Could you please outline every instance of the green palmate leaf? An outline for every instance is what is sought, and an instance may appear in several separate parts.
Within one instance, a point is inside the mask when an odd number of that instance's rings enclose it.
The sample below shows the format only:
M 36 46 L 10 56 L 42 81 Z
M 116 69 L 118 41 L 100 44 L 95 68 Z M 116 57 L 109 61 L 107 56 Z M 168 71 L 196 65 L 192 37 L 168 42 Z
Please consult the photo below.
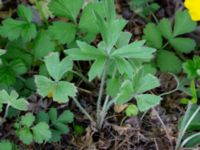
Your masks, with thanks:
M 28 103 L 25 99 L 21 98 L 18 98 L 19 94 L 14 91 L 11 91 L 10 96 L 5 90 L 1 90 L 3 91 L 0 91 L 0 102 L 4 104 L 6 104 L 14 108 L 19 110 L 26 111 L 28 108 Z
M 62 80 L 61 79 L 65 73 L 71 70 L 72 69 L 72 65 L 73 65 L 71 60 L 70 59 L 66 57 L 61 61 L 60 62 L 59 53 L 51 53 L 50 55 L 46 56 L 44 62 L 45 60 L 45 64 L 48 71 L 51 77 L 56 81 Z
M 143 95 L 139 95 L 135 96 L 135 97 L 137 101 L 137 105 L 139 110 L 143 112 L 146 111 L 151 108 L 159 104 L 161 100 L 161 97 L 155 95 L 147 94 L 141 94 Z
M 75 97 L 76 95 L 77 90 L 75 86 L 74 85 L 74 84 L 64 81 L 60 81 L 59 83 L 54 86 L 54 88 L 53 99 L 59 103 L 64 103 L 68 102 L 69 98 L 67 97 Z
M 136 83 L 138 84 L 136 85 L 134 86 L 138 86 L 136 88 L 136 92 L 139 93 L 143 93 L 150 90 L 160 86 L 160 83 L 158 79 L 154 76 L 150 74 L 148 74 L 144 76 L 139 78 L 138 80 L 138 78 L 134 78 L 133 80 L 133 84 Z
M 182 11 L 178 11 L 176 12 L 175 21 L 173 36 L 176 36 L 187 33 L 194 31 L 197 25 L 196 22 L 192 21 L 191 17 L 188 12 L 189 11 L 186 10 Z
M 54 126 L 56 129 L 62 133 L 66 134 L 70 131 L 69 130 L 68 126 L 60 122 L 58 122 L 54 124 Z
M 40 111 L 37 115 L 37 121 L 40 122 L 47 122 L 45 123 L 49 124 L 49 118 L 48 114 L 44 111 Z
M 26 22 L 31 22 L 32 20 L 32 13 L 30 8 L 23 5 L 19 5 L 18 8 L 17 12 L 18 14 L 22 19 L 28 21 Z
M 156 25 L 153 23 L 148 23 L 145 28 L 144 31 L 144 37 L 143 37 L 147 42 L 148 45 L 154 47 L 158 49 L 161 48 L 163 43 L 162 42 L 162 38 L 161 34 L 158 29 Z
M 195 56 L 194 55 L 193 60 L 187 60 L 183 65 L 184 72 L 187 73 L 188 77 L 188 78 L 193 79 L 197 77 L 200 77 L 199 71 L 200 69 L 200 58 L 199 56 Z
M 118 19 L 112 20 L 106 22 L 98 13 L 95 13 L 97 19 L 96 19 L 99 31 L 100 31 L 103 38 L 104 43 L 105 42 L 107 49 L 108 52 L 111 51 L 111 50 L 116 43 L 120 35 L 122 30 L 125 26 L 127 22 L 126 21 L 122 19 Z
M 49 112 L 48 111 L 49 118 L 53 125 L 57 120 L 57 112 L 56 108 L 51 108 Z
M 99 57 L 99 59 L 98 57 L 92 65 L 90 69 L 88 74 L 89 76 L 89 81 L 92 81 L 96 76 L 100 77 L 103 72 L 103 71 L 105 67 L 106 62 L 106 58 L 102 57 Z
M 181 70 L 182 65 L 182 61 L 172 52 L 166 51 L 167 50 L 163 50 L 159 51 L 157 58 L 157 64 L 160 69 L 162 72 L 166 72 L 179 73 Z M 167 57 L 167 61 L 166 59 Z
M 20 123 L 23 125 L 27 127 L 31 127 L 32 126 L 34 121 L 35 121 L 35 116 L 31 113 L 27 113 L 27 114 L 21 117 L 21 119 Z
M 80 20 L 79 27 L 80 29 L 86 31 L 86 32 L 90 32 L 95 33 L 95 34 L 99 32 L 98 27 L 96 23 L 96 18 L 94 12 L 96 12 L 101 15 L 104 16 L 105 16 L 105 12 L 103 10 L 103 3 L 101 2 L 97 3 L 91 3 L 87 4 L 87 5 L 83 10 Z
M 33 132 L 33 137 L 34 141 L 38 142 L 36 143 L 41 143 L 45 141 L 48 141 L 51 137 L 51 132 L 49 128 L 48 124 L 45 123 L 45 122 L 41 122 L 39 123 L 33 127 L 31 128 Z
M 120 48 L 126 45 L 128 45 L 130 40 L 132 36 L 132 34 L 128 32 L 121 32 L 121 33 L 115 45 L 117 48 Z
M 125 111 L 126 115 L 126 116 L 131 117 L 132 116 L 136 116 L 138 113 L 138 109 L 136 105 L 132 104 L 130 106 L 129 104 Z
M 36 77 L 35 75 L 35 80 L 37 87 L 38 93 L 42 96 L 44 97 L 47 96 L 50 98 L 52 97 L 54 101 L 58 102 L 59 103 L 63 103 L 68 102 L 69 97 L 73 97 L 75 96 L 77 91 L 75 85 L 66 81 L 53 82 L 53 81 L 43 76 L 41 76 L 37 75 Z
M 131 76 L 133 72 L 133 68 L 129 62 L 130 61 L 125 60 L 127 59 L 121 58 L 114 58 L 114 61 L 118 70 L 121 75 L 123 75 L 125 73 L 129 76 Z
M 74 0 L 72 3 L 71 0 L 52 0 L 49 4 L 50 11 L 51 11 L 57 16 L 61 17 L 65 17 L 74 21 L 75 23 L 76 21 L 76 19 L 79 13 L 83 3 L 83 0 Z
M 24 64 L 23 60 L 19 59 L 16 59 L 14 60 L 9 64 L 12 69 L 16 75 L 21 75 L 27 72 L 27 68 L 25 62 Z
M 36 77 L 35 75 L 35 82 L 37 86 L 37 91 L 40 95 L 44 97 L 49 95 L 49 94 L 53 92 L 53 84 L 54 82 L 46 77 L 44 76 L 37 75 Z
M 169 40 L 169 39 L 173 38 L 172 30 L 171 23 L 169 19 L 163 19 L 159 22 L 158 27 L 158 29 L 162 35 L 163 36 L 167 39 Z
M 20 110 L 26 111 L 28 108 L 28 103 L 25 99 L 21 98 L 18 98 L 19 94 L 14 91 L 11 91 L 8 102 L 9 106 L 10 105 L 14 108 Z
M 65 123 L 72 123 L 74 119 L 74 115 L 71 111 L 67 110 L 65 111 L 59 116 L 57 121 L 67 124 Z
M 30 41 L 31 39 L 35 38 L 37 32 L 36 30 L 36 26 L 34 24 L 28 23 L 24 21 L 20 21 L 9 18 L 7 19 L 2 22 L 3 26 L 0 27 L 0 35 L 3 37 L 7 38 L 11 41 L 21 38 L 22 38 L 23 41 L 26 42 Z
M 106 91 L 107 95 L 111 95 L 109 96 L 114 97 L 118 94 L 118 92 L 121 85 L 121 82 L 119 78 L 118 77 L 114 77 L 110 79 L 107 81 Z
M 3 67 L 0 67 L 0 82 L 3 84 L 9 85 L 13 85 L 16 81 L 15 74 L 14 76 L 14 71 L 12 69 L 5 66 L 1 66 Z
M 19 139 L 25 144 L 28 145 L 32 143 L 33 141 L 33 137 L 31 132 L 28 128 L 24 128 L 19 131 L 18 132 Z
M 67 50 L 64 52 L 69 55 L 69 57 L 73 60 L 84 60 L 82 61 L 91 60 L 95 60 L 100 57 L 102 58 L 107 56 L 106 55 L 105 51 L 94 47 L 84 42 L 82 42 L 78 41 L 77 43 L 80 49 L 76 48 Z
M 133 91 L 134 91 L 132 84 L 129 80 L 125 80 L 127 81 L 124 81 L 120 88 L 119 92 L 120 90 L 119 94 L 118 92 L 116 103 L 119 104 L 123 104 L 129 101 L 133 96 L 134 95 Z
M 43 57 L 47 55 L 51 52 L 55 50 L 55 43 L 51 41 L 51 40 L 47 32 L 43 31 L 41 32 L 40 32 L 33 44 L 33 48 L 32 50 L 34 55 L 37 59 L 41 59 Z
M 195 49 L 196 44 L 194 40 L 189 38 L 175 38 L 173 39 L 172 40 L 171 38 L 170 43 L 175 49 L 176 50 L 183 53 L 188 53 Z
M 5 150 L 19 150 L 16 145 L 12 144 L 10 141 L 6 140 L 1 140 L 0 143 L 0 149 Z
M 77 29 L 76 30 L 76 26 L 70 23 L 63 22 L 61 21 L 56 21 L 58 22 L 53 22 L 53 25 L 49 27 L 48 32 L 49 30 L 49 32 L 52 37 L 52 39 L 56 40 L 60 43 L 58 44 L 69 44 L 73 41 L 74 41 Z
M 112 57 L 129 58 L 133 58 L 137 59 L 148 60 L 152 58 L 153 58 L 153 54 L 156 50 L 157 49 L 149 48 L 142 45 L 144 45 L 144 41 L 138 41 L 131 43 L 131 44 L 118 49 L 114 51 L 111 55 Z
M 32 62 L 33 57 L 32 56 L 29 51 L 28 53 L 26 48 L 23 48 L 23 46 L 24 46 L 22 41 L 16 40 L 18 41 L 9 42 L 7 47 L 7 51 L 5 55 L 3 57 L 7 60 L 12 61 L 16 59 L 20 59 L 23 60 L 23 61 L 29 69 L 30 66 L 31 68 Z

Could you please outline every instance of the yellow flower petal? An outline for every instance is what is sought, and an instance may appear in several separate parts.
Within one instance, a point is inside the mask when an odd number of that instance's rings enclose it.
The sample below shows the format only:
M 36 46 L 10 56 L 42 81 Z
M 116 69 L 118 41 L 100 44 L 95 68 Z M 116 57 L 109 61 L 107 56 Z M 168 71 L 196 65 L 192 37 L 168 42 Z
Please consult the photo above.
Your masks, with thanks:
M 196 21 L 200 21 L 200 0 L 185 0 L 184 4 L 187 9 L 188 9 L 191 16 L 192 20 Z

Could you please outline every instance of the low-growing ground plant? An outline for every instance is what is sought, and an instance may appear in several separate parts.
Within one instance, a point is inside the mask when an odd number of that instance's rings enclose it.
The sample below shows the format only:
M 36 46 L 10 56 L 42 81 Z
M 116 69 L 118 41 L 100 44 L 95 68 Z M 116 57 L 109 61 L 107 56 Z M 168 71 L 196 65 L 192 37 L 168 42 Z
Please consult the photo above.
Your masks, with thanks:
M 32 144 L 39 145 L 40 149 L 42 144 L 60 142 L 62 141 L 62 137 L 67 134 L 72 130 L 73 136 L 77 137 L 85 132 L 90 132 L 103 131 L 106 117 L 110 112 L 113 106 L 123 108 L 120 112 L 124 111 L 124 118 L 132 117 L 137 118 L 138 114 L 144 113 L 143 118 L 147 111 L 151 109 L 157 111 L 153 108 L 160 104 L 162 97 L 178 90 L 183 91 L 189 95 L 181 99 L 181 104 L 188 104 L 188 108 L 184 117 L 180 120 L 179 133 L 176 145 L 176 149 L 184 147 L 196 146 L 199 142 L 199 122 L 198 89 L 197 83 L 200 75 L 200 57 L 196 56 L 191 60 L 186 60 L 185 55 L 193 52 L 197 46 L 195 40 L 186 36 L 189 33 L 193 32 L 197 27 L 197 23 L 192 20 L 188 10 L 181 10 L 177 11 L 174 19 L 164 18 L 159 21 L 154 14 L 160 7 L 155 1 L 147 0 L 133 0 L 129 1 L 130 6 L 136 14 L 144 19 L 147 23 L 144 29 L 144 35 L 139 39 L 133 41 L 132 34 L 125 29 L 128 23 L 128 21 L 120 17 L 116 12 L 115 0 L 95 0 L 91 2 L 82 0 L 30 0 L 28 5 L 22 4 L 18 5 L 16 12 L 13 16 L 8 17 L 2 20 L 0 27 L 0 109 L 2 120 L 0 123 L 3 129 L 4 125 L 10 123 L 13 137 L 18 139 L 16 143 L 21 142 L 26 148 L 30 149 Z M 177 83 L 177 88 L 173 90 L 159 95 L 155 88 L 160 88 L 160 81 L 156 75 L 157 67 L 162 72 L 166 72 L 173 75 Z M 182 65 L 184 71 L 187 75 L 187 83 L 190 87 L 186 89 L 183 84 L 179 85 L 179 81 L 174 74 L 179 74 L 182 70 Z M 0 140 L 0 150 L 4 148 L 9 150 L 21 148 L 21 145 L 15 145 L 11 142 L 7 140 Z M 73 110 L 70 106 L 77 107 L 80 112 L 87 118 L 87 124 L 90 128 L 85 129 L 84 126 L 77 121 L 78 112 Z M 89 93 L 94 105 L 92 106 L 93 110 L 87 107 L 88 97 L 81 96 L 81 91 Z M 30 96 L 35 96 L 36 101 L 45 107 L 34 109 L 33 98 Z M 98 94 L 93 94 L 79 86 L 83 84 L 87 88 L 91 88 Z M 153 16 L 155 23 L 150 22 L 149 14 Z M 163 121 L 159 118 L 161 124 L 165 127 Z

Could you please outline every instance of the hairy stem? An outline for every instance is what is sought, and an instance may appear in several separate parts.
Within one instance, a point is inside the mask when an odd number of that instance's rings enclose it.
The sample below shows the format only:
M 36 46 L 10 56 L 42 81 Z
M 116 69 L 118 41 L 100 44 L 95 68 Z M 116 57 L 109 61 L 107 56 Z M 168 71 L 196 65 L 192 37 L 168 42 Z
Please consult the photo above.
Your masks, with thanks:
M 96 108 L 97 115 L 96 113 L 97 120 L 97 124 L 100 123 L 98 122 L 100 117 L 101 117 L 100 114 L 101 108 L 101 104 L 103 93 L 104 86 L 106 77 L 106 67 L 103 72 L 103 74 L 101 80 L 99 92 L 97 102 L 97 110 Z
M 85 109 L 84 109 L 76 98 L 73 98 L 73 100 L 77 106 L 81 111 L 91 122 L 92 123 L 96 122 L 93 120 L 93 119 Z

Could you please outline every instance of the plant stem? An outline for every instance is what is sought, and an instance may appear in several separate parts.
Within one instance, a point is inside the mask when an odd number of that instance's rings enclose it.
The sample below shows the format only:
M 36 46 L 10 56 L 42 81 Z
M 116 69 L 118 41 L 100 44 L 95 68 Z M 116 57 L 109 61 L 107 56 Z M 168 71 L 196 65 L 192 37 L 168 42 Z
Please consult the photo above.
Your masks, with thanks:
M 93 120 L 93 119 L 85 109 L 84 109 L 76 98 L 73 98 L 73 100 L 77 106 L 81 111 L 91 122 L 92 123 L 96 122 Z
M 176 141 L 176 146 L 175 150 L 178 150 L 176 149 L 180 148 L 181 141 L 186 131 L 190 124 L 193 120 L 197 114 L 200 110 L 200 107 L 198 107 L 192 115 L 193 116 L 189 116 L 189 114 L 191 110 L 192 105 L 193 104 L 189 103 L 188 108 L 186 112 L 185 117 L 183 119 L 183 124 L 180 129 L 180 134 L 179 132 L 177 143 Z M 188 121 L 188 116 L 190 117 Z
M 96 108 L 97 114 L 96 113 L 97 121 L 97 125 L 99 123 L 99 121 L 98 123 L 99 119 L 101 116 L 100 117 L 101 103 L 103 94 L 103 90 L 105 82 L 106 76 L 106 67 L 103 72 L 103 74 L 101 80 L 99 92 L 97 102 L 97 110 Z
M 7 116 L 10 104 L 9 106 L 7 103 L 4 115 L 3 119 L 4 117 L 4 121 L 5 120 Z
M 105 102 L 107 103 L 104 103 L 104 105 L 100 115 L 99 121 L 97 123 L 98 129 L 101 129 L 104 121 L 105 119 L 105 117 L 110 107 L 115 103 L 116 99 L 117 98 L 115 98 L 108 102 L 109 98 L 108 99 L 107 98 Z

